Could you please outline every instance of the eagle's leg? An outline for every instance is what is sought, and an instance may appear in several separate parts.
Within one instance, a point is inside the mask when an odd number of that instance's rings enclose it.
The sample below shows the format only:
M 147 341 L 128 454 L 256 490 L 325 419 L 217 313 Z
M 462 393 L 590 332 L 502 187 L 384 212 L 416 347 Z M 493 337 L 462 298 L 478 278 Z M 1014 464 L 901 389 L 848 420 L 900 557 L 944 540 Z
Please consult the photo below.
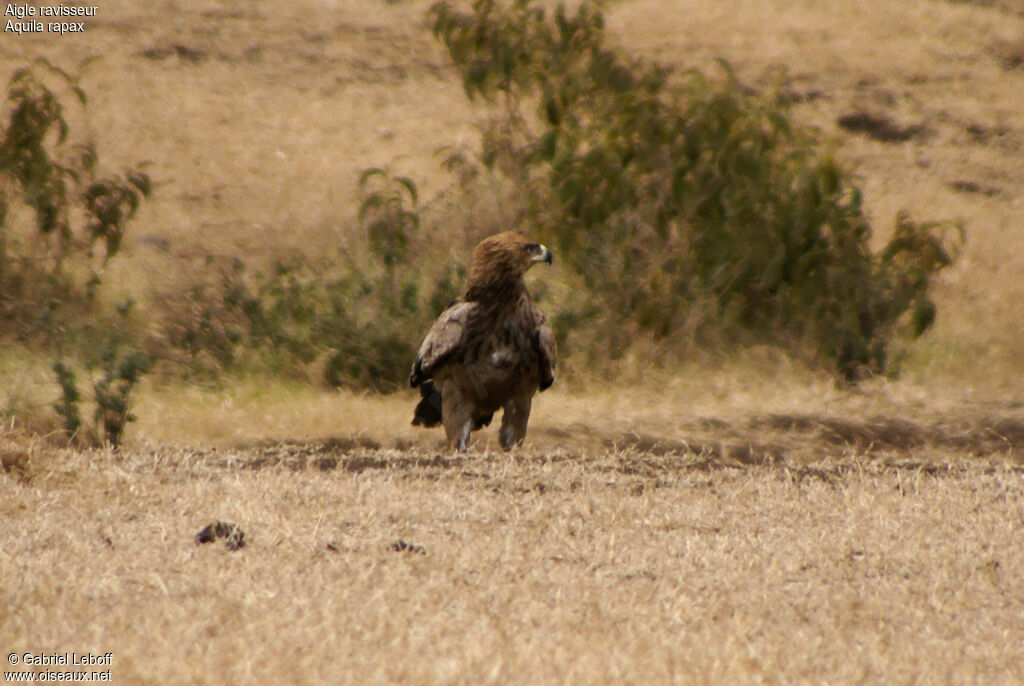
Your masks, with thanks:
M 503 405 L 502 425 L 498 435 L 503 449 L 509 450 L 523 441 L 525 437 L 531 408 L 531 399 L 529 395 L 523 395 L 511 399 Z
M 468 420 L 462 423 L 461 428 L 455 440 L 455 447 L 458 452 L 463 452 L 467 450 L 470 438 L 470 435 L 472 427 L 472 421 Z
M 468 447 L 471 432 L 473 425 L 473 408 L 471 404 L 463 400 L 462 393 L 455 388 L 446 387 L 442 394 L 442 408 L 443 422 L 449 444 L 454 446 L 457 451 L 465 451 Z
M 454 445 L 456 450 L 460 452 L 467 450 L 469 443 L 471 430 L 473 425 L 472 417 L 447 417 L 446 415 L 444 424 L 449 445 Z

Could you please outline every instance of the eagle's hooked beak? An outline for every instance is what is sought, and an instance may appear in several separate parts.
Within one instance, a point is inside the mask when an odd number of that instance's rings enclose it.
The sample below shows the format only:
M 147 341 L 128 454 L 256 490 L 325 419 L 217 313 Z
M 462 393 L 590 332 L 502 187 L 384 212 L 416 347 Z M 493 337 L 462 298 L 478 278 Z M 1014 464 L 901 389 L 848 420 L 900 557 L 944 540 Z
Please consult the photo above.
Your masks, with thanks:
M 537 251 L 532 259 L 532 262 L 547 262 L 550 266 L 553 262 L 553 256 L 550 250 L 545 245 L 537 245 Z

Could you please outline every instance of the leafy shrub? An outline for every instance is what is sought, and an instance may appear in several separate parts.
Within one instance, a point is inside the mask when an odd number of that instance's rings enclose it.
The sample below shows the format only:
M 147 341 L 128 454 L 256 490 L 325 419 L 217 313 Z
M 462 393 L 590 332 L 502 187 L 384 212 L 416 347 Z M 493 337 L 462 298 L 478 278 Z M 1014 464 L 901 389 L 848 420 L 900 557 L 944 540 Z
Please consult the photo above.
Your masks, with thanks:
M 96 149 L 89 143 L 71 142 L 63 98 L 46 84 L 55 81 L 84 107 L 87 98 L 74 77 L 41 59 L 34 67 L 16 70 L 7 87 L 8 116 L 0 129 L 0 318 L 5 330 L 25 339 L 42 334 L 54 342 L 64 334 L 62 316 L 68 309 L 89 310 L 100 282 L 99 268 L 119 251 L 128 224 L 152 186 L 147 175 L 135 169 L 102 178 Z M 102 260 L 96 258 L 97 246 L 102 246 Z
M 849 380 L 892 369 L 887 348 L 898 329 L 917 337 L 933 322 L 936 308 L 927 294 L 934 274 L 951 263 L 962 235 L 949 223 L 917 223 L 901 214 L 891 241 L 876 255 L 867 246 L 872 231 L 862 209 L 862 195 L 852 178 L 808 133 L 791 125 L 783 99 L 756 94 L 742 86 L 724 62 L 721 77 L 709 77 L 694 68 L 679 75 L 660 65 L 625 57 L 606 45 L 600 4 L 586 0 L 571 14 L 561 6 L 550 15 L 533 0 L 475 0 L 470 11 L 461 11 L 445 0 L 431 7 L 433 29 L 461 71 L 467 96 L 497 102 L 497 115 L 483 134 L 481 159 L 515 181 L 522 191 L 528 221 L 551 235 L 562 256 L 600 301 L 615 330 L 625 323 L 659 340 L 712 332 L 780 341 L 825 357 Z

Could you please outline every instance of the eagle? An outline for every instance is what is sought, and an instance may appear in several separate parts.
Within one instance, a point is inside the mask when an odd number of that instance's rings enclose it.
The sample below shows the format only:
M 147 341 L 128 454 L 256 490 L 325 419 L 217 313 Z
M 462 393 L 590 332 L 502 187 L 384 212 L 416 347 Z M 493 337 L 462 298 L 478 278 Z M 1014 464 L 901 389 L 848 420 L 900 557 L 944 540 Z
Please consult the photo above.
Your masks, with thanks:
M 412 424 L 430 427 L 443 423 L 449 444 L 459 451 L 467 450 L 471 431 L 487 426 L 498 409 L 503 411 L 499 439 L 504 450 L 509 450 L 524 440 L 534 394 L 550 387 L 555 379 L 556 347 L 553 332 L 542 312 L 534 305 L 523 278 L 526 271 L 537 262 L 553 263 L 551 250 L 519 231 L 507 231 L 487 237 L 476 246 L 464 292 L 443 311 L 423 339 L 411 371 L 410 386 L 420 388 L 421 399 L 415 409 Z

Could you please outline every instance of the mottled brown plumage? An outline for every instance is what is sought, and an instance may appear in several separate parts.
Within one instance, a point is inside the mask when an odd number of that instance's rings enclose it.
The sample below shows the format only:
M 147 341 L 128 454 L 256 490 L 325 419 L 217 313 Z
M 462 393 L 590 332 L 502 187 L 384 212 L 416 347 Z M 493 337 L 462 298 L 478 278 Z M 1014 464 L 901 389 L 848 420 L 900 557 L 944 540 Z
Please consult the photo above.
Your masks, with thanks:
M 410 378 L 411 386 L 420 387 L 421 399 L 415 410 L 413 425 L 434 426 L 443 422 L 449 442 L 459 450 L 466 450 L 471 431 L 488 425 L 497 409 L 503 409 L 502 424 L 499 435 L 502 448 L 510 449 L 525 437 L 533 395 L 548 388 L 554 381 L 556 351 L 553 333 L 544 315 L 533 303 L 522 276 L 535 262 L 552 262 L 551 251 L 519 232 L 509 231 L 488 237 L 476 247 L 464 294 L 443 311 L 422 342 Z

